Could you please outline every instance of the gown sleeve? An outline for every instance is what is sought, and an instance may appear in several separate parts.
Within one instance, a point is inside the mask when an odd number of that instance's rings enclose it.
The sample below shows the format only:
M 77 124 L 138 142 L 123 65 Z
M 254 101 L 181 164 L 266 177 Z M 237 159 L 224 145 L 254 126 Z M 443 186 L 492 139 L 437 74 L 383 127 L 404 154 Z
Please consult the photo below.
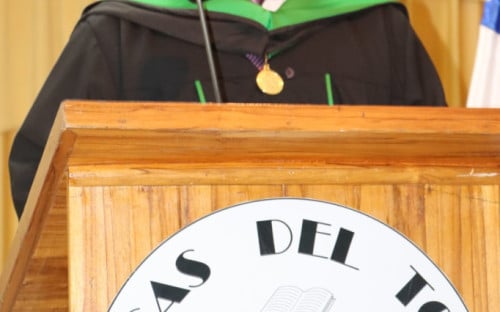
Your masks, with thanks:
M 447 106 L 445 95 L 438 73 L 430 57 L 421 41 L 411 25 L 407 15 L 403 10 L 393 10 L 391 14 L 386 15 L 385 19 L 389 33 L 389 52 L 393 60 L 397 60 L 392 67 L 393 75 L 392 89 L 397 91 L 397 96 L 401 98 L 394 101 L 408 105 L 441 106 Z
M 9 168 L 13 201 L 18 217 L 21 216 L 52 125 L 61 102 L 67 99 L 111 99 L 117 97 L 116 79 L 112 74 L 112 70 L 103 52 L 99 41 L 89 23 L 82 21 L 75 28 L 68 42 L 44 84 L 14 139 L 9 158 Z

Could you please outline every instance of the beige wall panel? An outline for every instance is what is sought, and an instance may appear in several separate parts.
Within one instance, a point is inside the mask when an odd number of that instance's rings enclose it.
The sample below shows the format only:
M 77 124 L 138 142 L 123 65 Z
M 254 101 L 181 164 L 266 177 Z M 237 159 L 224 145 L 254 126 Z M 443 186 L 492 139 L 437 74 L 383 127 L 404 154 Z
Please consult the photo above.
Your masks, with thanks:
M 0 182 L 0 261 L 0 272 L 2 271 L 3 265 L 8 255 L 10 245 L 14 237 L 18 222 L 13 206 L 10 193 L 9 180 L 7 166 L 8 155 L 13 134 L 12 132 L 0 132 L 0 162 L 2 166 L 0 169 L 0 177 L 2 178 Z
M 7 64 L 7 48 L 8 44 L 7 39 L 7 21 L 5 17 L 5 13 L 7 10 L 7 3 L 4 1 L 0 1 L 0 132 L 5 131 L 8 127 L 8 123 L 9 115 L 7 109 L 8 106 L 7 101 L 7 83 L 8 79 Z
M 440 75 L 447 98 L 449 106 L 460 107 L 465 106 L 475 55 L 479 27 L 484 1 L 476 0 L 403 0 L 409 11 L 411 20 L 414 27 L 430 55 Z
M 10 194 L 7 164 L 11 141 L 11 137 L 21 123 L 65 44 L 84 7 L 93 1 L 87 0 L 0 0 L 0 128 L 2 153 L 0 163 L 1 190 L 0 197 L 0 271 L 2 266 L 15 230 L 17 226 L 17 219 L 14 213 Z

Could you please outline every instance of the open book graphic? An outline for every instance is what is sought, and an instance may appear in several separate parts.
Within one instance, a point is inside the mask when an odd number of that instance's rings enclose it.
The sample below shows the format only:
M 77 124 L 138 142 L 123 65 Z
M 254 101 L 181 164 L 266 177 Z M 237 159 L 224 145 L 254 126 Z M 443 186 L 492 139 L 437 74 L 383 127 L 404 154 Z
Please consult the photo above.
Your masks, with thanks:
M 304 291 L 297 287 L 291 286 L 282 286 L 277 289 L 261 311 L 262 312 L 330 312 L 334 299 L 333 295 L 327 290 L 320 288 L 314 288 Z

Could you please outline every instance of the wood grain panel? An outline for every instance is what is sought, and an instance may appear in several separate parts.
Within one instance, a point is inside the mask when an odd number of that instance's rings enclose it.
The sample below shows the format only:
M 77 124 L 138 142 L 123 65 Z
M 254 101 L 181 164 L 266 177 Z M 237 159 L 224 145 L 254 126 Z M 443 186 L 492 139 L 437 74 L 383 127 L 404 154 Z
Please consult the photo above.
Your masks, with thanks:
M 67 204 L 66 189 L 67 177 L 63 175 L 59 189 L 56 193 L 47 194 L 52 204 L 50 209 L 45 210 L 37 210 L 33 217 L 35 225 L 31 225 L 27 232 L 27 236 L 31 245 L 24 245 L 21 253 L 18 257 L 17 269 L 13 271 L 11 287 L 19 286 L 18 297 L 4 297 L 5 301 L 0 303 L 0 311 L 17 311 L 22 312 L 37 309 L 49 311 L 68 311 L 68 250 L 67 213 L 66 208 Z M 20 242 L 14 241 L 15 246 Z M 23 265 L 19 266 L 20 261 Z M 37 213 L 45 213 L 40 215 Z
M 80 264 L 81 268 L 72 267 L 71 272 L 80 272 L 80 279 L 103 277 L 102 285 L 107 285 L 107 301 L 96 303 L 101 307 L 107 307 L 126 279 L 147 255 L 173 232 L 216 210 L 256 199 L 287 196 L 329 201 L 359 210 L 391 226 L 407 237 L 425 252 L 451 280 L 470 307 L 482 311 L 491 311 L 498 298 L 491 293 L 499 289 L 498 268 L 493 263 L 499 259 L 498 248 L 500 242 L 499 229 L 487 227 L 485 223 L 497 224 L 500 207 L 498 186 L 415 185 L 366 185 L 224 185 L 210 186 L 206 185 L 138 187 L 73 187 L 74 200 L 82 202 L 82 206 L 77 208 L 88 212 L 77 222 L 94 224 L 93 219 L 109 222 L 87 229 L 88 237 L 80 237 L 79 241 L 70 242 L 70 246 L 77 246 L 94 251 L 89 254 L 88 264 L 80 263 L 83 251 L 75 249 L 74 254 L 79 260 L 69 262 Z M 98 297 L 103 289 L 85 289 L 86 298 Z M 82 298 L 82 284 L 71 293 L 77 298 Z M 91 239 L 102 235 L 105 239 L 98 242 Z M 97 263 L 104 263 L 108 266 L 94 268 Z M 165 197 L 176 204 L 165 203 Z
M 320 185 L 333 183 L 352 184 L 370 183 L 379 184 L 415 183 L 422 184 L 430 183 L 465 184 L 493 184 L 500 183 L 500 176 L 497 172 L 498 168 L 478 164 L 473 166 L 460 167 L 456 166 L 420 166 L 410 165 L 378 166 L 370 164 L 359 165 L 317 164 L 295 163 L 287 162 L 286 164 L 275 162 L 246 163 L 206 163 L 154 164 L 153 168 L 142 163 L 136 163 L 124 165 L 108 165 L 104 167 L 88 166 L 75 166 L 70 169 L 71 185 L 76 186 L 89 186 L 126 184 L 127 185 L 187 185 L 195 183 L 211 185 L 211 184 L 230 183 L 235 185 L 256 184 L 264 184 L 269 183 L 269 176 L 273 177 L 273 183 L 303 183 Z

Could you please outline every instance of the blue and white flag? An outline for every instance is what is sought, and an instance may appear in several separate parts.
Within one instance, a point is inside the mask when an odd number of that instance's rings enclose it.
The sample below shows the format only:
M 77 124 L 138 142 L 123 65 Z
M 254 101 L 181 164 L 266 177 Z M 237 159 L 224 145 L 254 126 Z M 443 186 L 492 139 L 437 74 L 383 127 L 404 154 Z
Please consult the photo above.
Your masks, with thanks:
M 467 107 L 500 107 L 500 0 L 488 0 L 484 5 L 484 9 L 483 16 L 479 32 L 478 44 L 474 68 L 469 92 L 467 102 Z

